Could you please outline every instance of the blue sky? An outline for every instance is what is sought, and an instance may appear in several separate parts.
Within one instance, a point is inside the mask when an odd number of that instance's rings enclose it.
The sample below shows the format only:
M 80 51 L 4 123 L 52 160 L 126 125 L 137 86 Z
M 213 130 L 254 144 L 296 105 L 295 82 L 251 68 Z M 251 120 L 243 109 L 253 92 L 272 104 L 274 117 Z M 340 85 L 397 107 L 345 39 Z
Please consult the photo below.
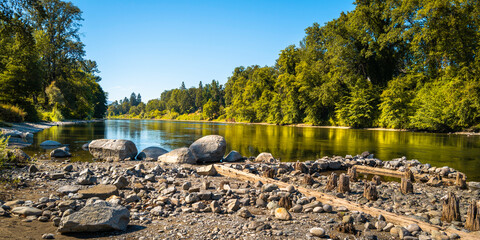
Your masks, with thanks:
M 156 98 L 165 90 L 180 87 L 182 80 L 187 87 L 198 86 L 199 81 L 209 83 L 214 79 L 224 84 L 236 66 L 274 65 L 280 51 L 291 44 L 298 45 L 304 36 L 304 29 L 316 22 L 322 25 L 326 22 L 338 17 L 342 11 L 346 12 L 354 9 L 353 0 L 326 1 L 322 0 L 309 1 L 176 1 L 144 0 L 140 1 L 126 0 L 75 0 L 71 1 L 82 10 L 84 20 L 80 29 L 88 58 L 97 61 L 102 79 L 100 84 L 109 95 L 109 100 L 119 100 L 133 92 L 142 94 L 143 101 Z

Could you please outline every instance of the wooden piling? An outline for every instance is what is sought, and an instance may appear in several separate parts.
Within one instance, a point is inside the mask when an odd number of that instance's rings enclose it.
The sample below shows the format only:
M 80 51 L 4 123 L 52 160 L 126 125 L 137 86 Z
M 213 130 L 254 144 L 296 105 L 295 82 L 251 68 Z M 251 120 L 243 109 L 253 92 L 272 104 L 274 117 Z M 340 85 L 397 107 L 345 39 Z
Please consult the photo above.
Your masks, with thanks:
M 378 199 L 378 195 L 376 187 L 376 184 L 372 182 L 367 182 L 369 183 L 365 183 L 364 187 L 364 191 L 363 196 L 368 200 L 376 201 Z
M 449 192 L 446 198 L 444 200 L 443 198 L 442 207 L 442 215 L 441 220 L 446 222 L 459 221 L 461 220 L 459 206 L 459 199 L 455 196 L 453 192 Z
M 409 179 L 406 179 L 405 177 L 401 179 L 401 188 L 400 186 L 402 194 L 414 193 L 413 192 L 413 185 Z
M 478 201 L 474 199 L 472 199 L 470 205 L 467 210 L 467 215 L 466 219 L 465 228 L 471 231 L 480 231 L 480 211 L 479 204 L 480 202 L 476 202 Z
M 349 176 L 346 175 L 342 173 L 339 178 L 337 189 L 338 192 L 343 193 L 350 192 L 350 187 Z
M 333 191 L 337 186 L 338 176 L 334 171 L 327 179 L 327 186 L 326 184 L 325 188 L 327 191 Z

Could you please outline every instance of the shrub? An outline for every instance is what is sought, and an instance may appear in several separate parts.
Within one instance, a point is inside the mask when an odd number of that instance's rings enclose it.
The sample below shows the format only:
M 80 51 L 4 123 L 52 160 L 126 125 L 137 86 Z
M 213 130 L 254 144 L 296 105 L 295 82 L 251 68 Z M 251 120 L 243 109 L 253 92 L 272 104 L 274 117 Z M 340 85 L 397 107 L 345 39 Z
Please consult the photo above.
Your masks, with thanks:
M 25 118 L 26 114 L 23 110 L 18 107 L 12 105 L 4 104 L 0 104 L 0 120 L 8 122 L 23 122 Z

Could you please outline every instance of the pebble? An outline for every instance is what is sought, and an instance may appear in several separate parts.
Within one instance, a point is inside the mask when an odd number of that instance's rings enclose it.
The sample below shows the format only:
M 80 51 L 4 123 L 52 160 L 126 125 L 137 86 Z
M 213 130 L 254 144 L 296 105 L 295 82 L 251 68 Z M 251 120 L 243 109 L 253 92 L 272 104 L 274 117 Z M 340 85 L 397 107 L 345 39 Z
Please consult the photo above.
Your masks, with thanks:
M 314 236 L 321 237 L 325 235 L 325 230 L 323 228 L 317 227 L 313 227 L 315 228 L 311 228 L 309 232 Z

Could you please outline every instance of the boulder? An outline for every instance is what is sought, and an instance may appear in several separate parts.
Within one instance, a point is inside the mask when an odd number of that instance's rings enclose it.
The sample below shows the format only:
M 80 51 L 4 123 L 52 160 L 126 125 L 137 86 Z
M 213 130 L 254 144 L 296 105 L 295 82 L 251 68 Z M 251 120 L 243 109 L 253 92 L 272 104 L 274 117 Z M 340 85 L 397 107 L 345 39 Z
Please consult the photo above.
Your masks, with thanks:
M 45 141 L 41 143 L 40 142 L 40 147 L 45 148 L 56 148 L 62 146 L 62 144 L 56 141 L 51 140 L 47 140 Z
M 97 197 L 101 199 L 106 199 L 112 195 L 118 195 L 119 193 L 117 187 L 114 185 L 108 185 L 100 184 L 93 187 L 87 189 L 79 190 L 77 193 L 82 194 L 82 198 L 86 199 L 94 197 Z
M 261 153 L 255 158 L 255 162 L 271 162 L 275 161 L 275 159 L 271 153 L 261 152 L 263 153 Z
M 131 141 L 127 140 L 105 139 L 98 139 L 92 141 L 88 146 L 90 153 L 96 158 L 108 160 L 120 161 L 126 159 L 134 159 L 138 152 L 135 144 Z
M 24 152 L 20 149 L 13 149 L 8 152 L 9 157 L 14 159 L 16 163 L 17 162 L 24 163 L 30 161 L 31 158 Z
M 63 147 L 55 149 L 50 152 L 50 157 L 59 158 L 63 158 L 70 157 L 72 156 L 69 151 L 67 147 Z
M 275 218 L 279 219 L 280 220 L 291 220 L 292 218 L 291 214 L 289 213 L 287 209 L 283 208 L 277 208 L 275 211 Z
M 196 163 L 196 159 L 195 157 L 189 148 L 183 147 L 185 148 L 181 148 L 173 150 L 158 157 L 158 161 L 166 163 L 181 164 L 194 164 Z
M 168 151 L 162 148 L 154 146 L 150 147 L 148 147 L 144 149 L 138 154 L 136 158 L 139 160 L 143 160 L 147 158 L 158 159 L 158 157 L 166 153 L 168 153 Z
M 219 162 L 223 157 L 225 153 L 226 149 L 226 142 L 224 137 L 217 135 L 207 135 L 197 140 L 192 144 L 191 144 L 189 148 L 199 163 L 206 162 Z
M 232 150 L 223 160 L 223 162 L 235 162 L 239 161 L 243 159 L 243 156 L 238 152 L 234 150 Z
M 197 168 L 197 174 L 202 175 L 211 176 L 215 176 L 217 174 L 216 170 L 213 165 L 207 165 L 209 166 L 204 166 Z
M 12 212 L 16 214 L 27 216 L 39 216 L 42 214 L 42 210 L 32 207 L 22 206 L 20 207 L 16 207 L 12 209 Z
M 90 232 L 111 231 L 116 230 L 125 231 L 129 222 L 130 216 L 128 209 L 119 205 L 111 205 L 110 203 L 103 201 L 99 201 L 86 206 L 79 211 L 62 218 L 59 225 L 58 231 L 62 233 L 77 232 Z

